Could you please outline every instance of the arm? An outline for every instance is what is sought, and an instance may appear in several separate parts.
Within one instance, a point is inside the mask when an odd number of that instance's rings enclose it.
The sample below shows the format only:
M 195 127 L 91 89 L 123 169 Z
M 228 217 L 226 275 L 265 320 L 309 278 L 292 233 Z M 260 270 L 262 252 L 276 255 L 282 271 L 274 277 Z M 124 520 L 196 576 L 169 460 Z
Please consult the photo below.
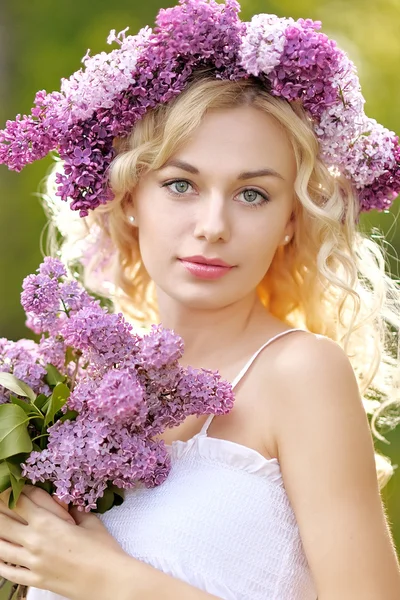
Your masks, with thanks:
M 328 338 L 301 337 L 293 340 L 280 354 L 273 373 L 268 376 L 268 390 L 273 392 L 277 441 L 284 485 L 296 516 L 304 548 L 317 589 L 319 600 L 353 600 L 358 597 L 367 600 L 397 600 L 400 596 L 400 571 L 394 546 L 384 512 L 378 486 L 371 433 L 350 362 L 341 348 Z
M 118 596 L 118 600 L 180 600 L 205 600 L 218 598 L 168 575 L 139 560 L 128 556 L 96 516 L 91 513 L 81 513 L 74 508 L 70 508 L 70 514 L 47 493 L 31 486 L 26 486 L 14 510 L 7 509 L 9 491 L 0 497 L 0 575 L 13 582 L 32 587 L 47 590 L 73 600 L 111 600 Z
M 103 588 L 100 593 L 93 596 L 98 600 L 109 600 L 116 597 L 116 590 L 118 590 L 118 600 L 222 600 L 216 596 L 203 591 L 179 579 L 177 579 L 143 562 L 126 555 L 124 556 L 118 555 L 114 570 L 111 568 L 107 570 L 110 577 L 111 573 L 113 581 L 109 581 L 109 589 Z

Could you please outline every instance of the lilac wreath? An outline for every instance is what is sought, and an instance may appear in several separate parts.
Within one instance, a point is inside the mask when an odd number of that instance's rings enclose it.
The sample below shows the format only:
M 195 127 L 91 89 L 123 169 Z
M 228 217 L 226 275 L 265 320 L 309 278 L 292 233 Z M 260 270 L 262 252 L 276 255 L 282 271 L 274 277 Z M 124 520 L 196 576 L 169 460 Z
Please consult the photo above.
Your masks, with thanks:
M 266 83 L 271 94 L 290 101 L 300 101 L 309 115 L 320 146 L 320 156 L 327 167 L 339 172 L 352 182 L 358 195 L 360 211 L 387 210 L 400 191 L 400 144 L 396 135 L 365 115 L 363 98 L 355 66 L 335 42 L 319 31 L 321 23 L 306 19 L 279 18 L 275 15 L 261 14 L 254 16 L 249 23 L 241 22 L 238 16 L 240 7 L 236 0 L 227 0 L 223 5 L 211 0 L 181 0 L 177 6 L 159 11 L 154 32 L 146 26 L 135 36 L 127 36 L 125 30 L 116 35 L 115 30 L 110 33 L 108 43 L 117 42 L 120 48 L 90 57 L 88 52 L 82 61 L 85 67 L 62 81 L 61 92 L 38 92 L 30 116 L 19 115 L 0 132 L 0 161 L 15 171 L 55 150 L 63 161 L 63 172 L 57 175 L 57 194 L 82 216 L 113 198 L 108 183 L 107 170 L 115 154 L 113 147 L 114 137 L 127 137 L 135 124 L 150 109 L 170 101 L 184 90 L 194 71 L 204 68 L 211 69 L 217 79 L 237 80 L 254 76 Z

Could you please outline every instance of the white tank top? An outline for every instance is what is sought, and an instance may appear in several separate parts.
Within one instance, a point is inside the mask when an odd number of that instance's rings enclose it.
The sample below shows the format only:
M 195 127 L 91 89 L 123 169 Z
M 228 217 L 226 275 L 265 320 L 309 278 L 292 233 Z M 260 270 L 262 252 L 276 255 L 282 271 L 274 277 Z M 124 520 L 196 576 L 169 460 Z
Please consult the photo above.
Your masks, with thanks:
M 194 586 L 225 600 L 316 600 L 317 594 L 303 548 L 295 516 L 285 490 L 279 464 L 276 458 L 267 459 L 255 450 L 235 442 L 206 436 L 214 415 L 210 415 L 199 433 L 187 441 L 176 440 L 167 448 L 171 456 L 171 470 L 166 480 L 157 487 L 149 489 L 141 487 L 126 491 L 124 503 L 99 516 L 103 523 L 128 554 Z M 250 359 L 231 384 L 237 385 L 261 351 L 275 340 L 293 331 L 305 331 L 300 329 L 290 329 L 269 339 Z M 28 593 L 27 600 L 67 600 L 59 595 L 31 588 Z

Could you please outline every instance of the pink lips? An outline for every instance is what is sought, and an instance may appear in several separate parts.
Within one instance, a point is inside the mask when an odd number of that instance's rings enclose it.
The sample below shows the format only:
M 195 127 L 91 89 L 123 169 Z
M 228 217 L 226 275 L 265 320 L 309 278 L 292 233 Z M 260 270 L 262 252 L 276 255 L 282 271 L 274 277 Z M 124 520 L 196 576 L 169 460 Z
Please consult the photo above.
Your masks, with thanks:
M 179 259 L 183 265 L 190 273 L 199 278 L 206 279 L 217 279 L 228 273 L 234 266 L 229 265 L 220 259 L 213 259 L 200 256 L 183 257 Z

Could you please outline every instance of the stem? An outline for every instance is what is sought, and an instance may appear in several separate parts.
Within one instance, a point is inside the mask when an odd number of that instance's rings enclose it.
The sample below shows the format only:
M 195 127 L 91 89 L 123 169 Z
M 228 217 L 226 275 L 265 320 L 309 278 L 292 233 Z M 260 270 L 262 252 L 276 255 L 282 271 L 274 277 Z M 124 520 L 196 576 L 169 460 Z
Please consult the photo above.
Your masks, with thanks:
M 32 437 L 32 442 L 38 439 L 49 435 L 46 433 L 44 434 L 42 434 L 37 436 L 33 438 Z
M 39 411 L 37 415 L 36 414 L 34 415 L 28 416 L 28 421 L 35 419 L 40 418 L 43 420 L 45 418 L 43 414 Z
M 65 312 L 68 318 L 69 318 L 70 311 L 67 308 L 65 304 L 63 299 L 61 299 L 61 302 L 63 306 Z
M 80 359 L 80 356 L 78 356 L 75 366 L 75 367 L 71 380 L 71 394 L 73 391 L 75 386 L 76 378 L 78 372 L 78 368 Z
M 36 411 L 37 415 L 32 416 L 32 418 L 40 418 L 44 419 L 44 416 L 38 407 L 36 407 L 32 401 L 30 404 L 30 406 Z

